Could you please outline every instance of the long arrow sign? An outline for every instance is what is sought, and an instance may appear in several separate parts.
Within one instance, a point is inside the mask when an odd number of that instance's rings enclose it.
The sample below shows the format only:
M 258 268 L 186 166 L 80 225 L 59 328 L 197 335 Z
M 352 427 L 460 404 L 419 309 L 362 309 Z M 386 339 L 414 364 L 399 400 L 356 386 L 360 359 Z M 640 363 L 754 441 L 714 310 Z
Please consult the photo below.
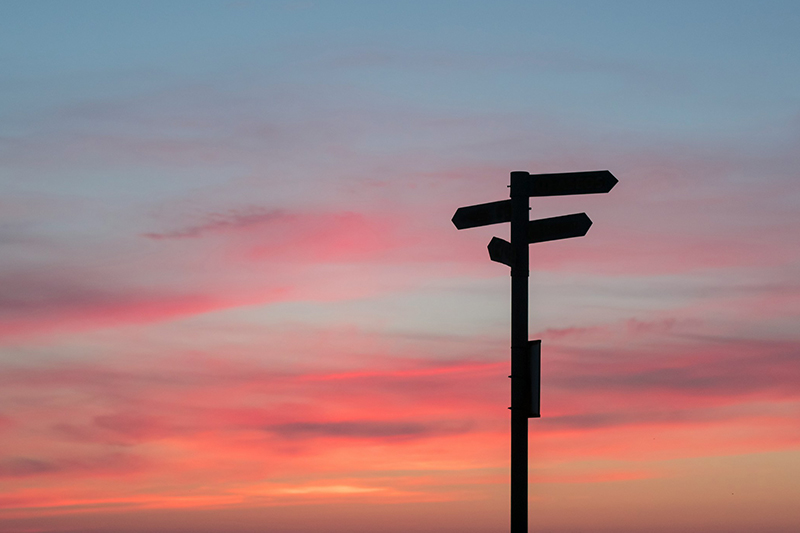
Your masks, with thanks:
M 535 243 L 569 238 L 585 236 L 592 224 L 592 222 L 585 213 L 580 213 L 530 221 L 527 228 L 528 243 Z
M 511 220 L 511 200 L 500 201 L 458 208 L 456 212 L 451 220 L 458 230 L 512 221 Z
M 528 196 L 548 196 L 605 193 L 609 192 L 618 181 L 608 170 L 595 171 L 531 175 L 526 190 Z
M 536 243 L 585 236 L 593 222 L 584 213 L 528 221 L 527 234 L 528 243 Z M 497 237 L 493 237 L 488 246 L 489 253 L 491 260 L 513 267 L 515 256 L 511 243 Z

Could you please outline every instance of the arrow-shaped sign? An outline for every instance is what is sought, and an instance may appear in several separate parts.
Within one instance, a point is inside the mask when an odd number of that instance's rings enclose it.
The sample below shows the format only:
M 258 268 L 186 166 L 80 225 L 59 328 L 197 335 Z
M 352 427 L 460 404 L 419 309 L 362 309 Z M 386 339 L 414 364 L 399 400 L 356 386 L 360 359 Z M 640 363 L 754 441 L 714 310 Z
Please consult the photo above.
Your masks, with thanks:
M 581 213 L 549 218 L 534 220 L 528 222 L 527 233 L 529 243 L 535 243 L 584 236 L 588 231 L 592 223 L 586 213 Z
M 515 255 L 511 244 L 503 239 L 497 237 L 493 237 L 488 246 L 489 255 L 491 260 L 497 262 L 501 263 L 513 268 Z
M 614 187 L 618 181 L 608 170 L 595 171 L 530 175 L 525 188 L 528 196 L 546 196 L 607 193 Z
M 584 236 L 588 231 L 593 221 L 584 213 L 528 221 L 527 233 L 528 243 L 535 243 Z M 488 246 L 489 253 L 491 260 L 501 263 L 513 268 L 515 260 L 515 256 L 512 244 L 498 237 L 493 237 Z
M 511 200 L 493 202 L 463 207 L 458 208 L 452 219 L 452 221 L 458 230 L 511 221 Z

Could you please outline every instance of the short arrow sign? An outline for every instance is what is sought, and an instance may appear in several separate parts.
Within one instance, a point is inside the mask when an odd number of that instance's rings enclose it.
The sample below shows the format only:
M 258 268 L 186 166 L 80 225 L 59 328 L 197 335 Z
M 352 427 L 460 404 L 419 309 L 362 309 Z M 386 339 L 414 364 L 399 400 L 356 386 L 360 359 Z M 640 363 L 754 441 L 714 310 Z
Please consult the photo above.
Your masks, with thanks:
M 493 202 L 458 208 L 452 219 L 452 221 L 458 230 L 512 221 L 511 220 L 511 200 Z
M 527 231 L 529 243 L 535 243 L 584 236 L 588 231 L 593 222 L 588 217 L 585 213 L 582 213 L 529 221 Z
M 514 266 L 514 259 L 515 255 L 511 243 L 497 237 L 493 237 L 488 246 L 489 255 L 491 260 L 497 262 L 501 263 L 513 268 Z
M 526 188 L 528 196 L 548 196 L 605 193 L 610 191 L 618 181 L 607 169 L 599 171 L 594 171 L 563 173 L 530 175 Z

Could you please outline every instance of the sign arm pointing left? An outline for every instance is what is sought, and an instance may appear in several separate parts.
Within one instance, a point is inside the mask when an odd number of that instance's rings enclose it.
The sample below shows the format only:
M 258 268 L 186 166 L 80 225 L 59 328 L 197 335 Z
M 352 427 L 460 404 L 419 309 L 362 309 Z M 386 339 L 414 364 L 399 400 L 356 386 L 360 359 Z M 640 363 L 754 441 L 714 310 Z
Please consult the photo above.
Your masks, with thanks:
M 500 201 L 480 204 L 458 208 L 451 220 L 458 230 L 506 222 L 510 222 L 511 218 L 511 200 Z

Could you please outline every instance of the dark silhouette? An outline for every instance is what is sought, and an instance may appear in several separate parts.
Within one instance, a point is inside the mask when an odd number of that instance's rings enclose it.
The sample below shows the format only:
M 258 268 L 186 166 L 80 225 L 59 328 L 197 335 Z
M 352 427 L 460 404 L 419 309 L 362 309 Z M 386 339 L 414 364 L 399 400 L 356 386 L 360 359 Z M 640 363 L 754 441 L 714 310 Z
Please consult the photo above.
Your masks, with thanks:
M 608 170 L 598 171 L 533 175 L 523 171 L 510 172 L 510 200 L 506 200 L 458 208 L 451 221 L 459 229 L 463 229 L 506 222 L 511 222 L 511 243 L 494 236 L 488 246 L 491 260 L 511 266 L 512 289 L 511 305 L 511 425 L 511 533 L 527 533 L 528 467 L 528 418 L 540 418 L 540 380 L 541 340 L 528 341 L 528 291 L 529 261 L 528 244 L 581 236 L 585 235 L 593 222 L 583 213 L 529 221 L 529 197 L 534 196 L 546 196 L 603 193 L 609 192 L 618 181 Z

